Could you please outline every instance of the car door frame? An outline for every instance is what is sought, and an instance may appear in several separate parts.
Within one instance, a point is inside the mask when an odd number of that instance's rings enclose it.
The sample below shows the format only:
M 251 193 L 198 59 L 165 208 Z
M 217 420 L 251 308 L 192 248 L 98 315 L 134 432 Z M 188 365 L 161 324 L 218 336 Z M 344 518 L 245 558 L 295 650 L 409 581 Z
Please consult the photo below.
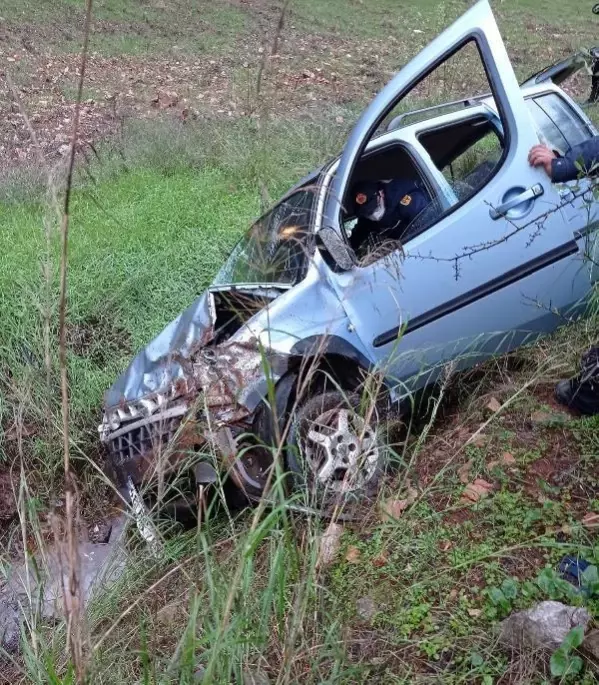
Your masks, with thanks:
M 588 192 L 592 192 L 593 182 L 588 178 L 584 177 L 574 180 L 557 184 L 559 193 L 564 202 L 562 213 L 563 220 L 569 224 L 574 225 L 573 235 L 578 245 L 580 253 L 588 262 L 588 276 L 592 283 L 599 280 L 599 202 L 594 198 L 586 205 L 584 198 Z M 599 131 L 593 122 L 575 100 L 558 85 L 549 80 L 527 88 L 525 92 L 525 101 L 530 100 L 534 101 L 547 95 L 556 95 L 565 103 L 587 128 L 589 132 L 589 138 L 599 135 Z M 582 228 L 576 228 L 577 213 L 587 213 L 587 224 Z M 564 132 L 555 124 L 566 142 L 570 145 Z M 595 213 L 591 214 L 591 205 L 594 205 Z
M 522 133 L 529 136 L 531 146 L 539 141 L 535 135 L 530 135 L 533 130 L 520 88 L 488 0 L 480 0 L 435 39 L 399 72 L 379 93 L 365 110 L 348 138 L 324 203 L 323 212 L 325 224 L 337 230 L 345 237 L 342 225 L 341 216 L 354 168 L 377 128 L 400 100 L 415 86 L 472 40 L 476 42 L 502 122 L 506 124 L 506 157 L 498 169 L 508 164 L 518 145 L 510 143 L 512 137 L 518 138 Z M 451 212 L 458 208 L 459 204 L 452 207 Z

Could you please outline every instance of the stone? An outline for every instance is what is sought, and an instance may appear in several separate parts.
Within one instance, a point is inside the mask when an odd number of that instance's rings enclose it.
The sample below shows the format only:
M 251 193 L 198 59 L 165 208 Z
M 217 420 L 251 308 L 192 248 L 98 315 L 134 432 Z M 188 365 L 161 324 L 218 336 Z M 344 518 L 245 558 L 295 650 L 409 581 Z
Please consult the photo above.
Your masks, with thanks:
M 499 640 L 502 644 L 515 650 L 533 649 L 538 650 L 543 649 L 554 651 L 560 646 L 571 629 L 580 626 L 586 629 L 591 617 L 585 609 L 566 605 L 560 602 L 552 601 L 545 601 L 528 610 L 515 613 L 510 616 L 500 624 L 500 631 Z
M 464 484 L 468 483 L 470 479 L 470 473 L 473 467 L 474 463 L 472 459 L 467 462 L 458 468 L 457 472 L 460 482 Z
M 0 596 L 0 647 L 10 654 L 16 653 L 19 649 L 20 635 L 20 612 L 18 604 L 14 599 L 3 593 Z
M 555 424 L 562 424 L 567 423 L 571 420 L 571 416 L 564 412 L 558 411 L 551 411 L 553 412 L 539 410 L 534 412 L 531 416 L 531 422 L 536 425 L 545 426 Z
M 468 484 L 464 490 L 460 500 L 460 504 L 465 505 L 469 505 L 477 502 L 482 499 L 486 498 L 493 489 L 493 485 L 483 479 L 477 479 L 472 483 Z
M 68 566 L 63 561 L 59 546 L 47 548 L 43 557 L 38 557 L 34 563 L 22 563 L 9 568 L 6 575 L 6 582 L 0 590 L 0 645 L 8 652 L 18 651 L 20 635 L 20 624 L 30 610 L 35 611 L 43 619 L 55 619 L 64 617 L 63 598 L 63 584 L 68 583 Z M 97 544 L 86 542 L 79 542 L 78 551 L 80 566 L 80 583 L 83 601 L 86 606 L 96 594 L 108 589 L 121 577 L 126 567 L 127 560 L 126 551 L 122 541 L 126 520 L 124 516 L 112 522 L 112 532 L 109 543 Z
M 342 525 L 331 522 L 325 531 L 321 539 L 320 545 L 319 556 L 317 563 L 318 568 L 325 568 L 331 565 L 335 560 L 339 551 L 341 543 L 341 539 L 344 529 Z
M 366 621 L 371 621 L 378 612 L 378 608 L 372 597 L 366 596 L 357 600 L 356 605 L 357 612 L 360 618 Z
M 581 651 L 585 657 L 591 664 L 596 671 L 599 671 L 599 630 L 595 629 L 589 632 L 585 637 L 581 647 Z
M 497 413 L 501 410 L 502 406 L 500 402 L 494 397 L 492 397 L 489 401 L 486 406 L 486 410 L 490 413 L 493 414 Z

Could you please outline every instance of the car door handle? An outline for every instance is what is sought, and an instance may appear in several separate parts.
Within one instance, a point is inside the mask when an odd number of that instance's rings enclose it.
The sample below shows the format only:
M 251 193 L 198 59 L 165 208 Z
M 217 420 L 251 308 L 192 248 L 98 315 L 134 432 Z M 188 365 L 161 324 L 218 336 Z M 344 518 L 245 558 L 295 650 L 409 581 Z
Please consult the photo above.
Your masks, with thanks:
M 523 203 L 534 199 L 543 195 L 545 190 L 541 184 L 535 184 L 535 185 L 507 201 L 498 207 L 490 209 L 490 215 L 491 219 L 496 220 L 504 216 L 512 209 Z

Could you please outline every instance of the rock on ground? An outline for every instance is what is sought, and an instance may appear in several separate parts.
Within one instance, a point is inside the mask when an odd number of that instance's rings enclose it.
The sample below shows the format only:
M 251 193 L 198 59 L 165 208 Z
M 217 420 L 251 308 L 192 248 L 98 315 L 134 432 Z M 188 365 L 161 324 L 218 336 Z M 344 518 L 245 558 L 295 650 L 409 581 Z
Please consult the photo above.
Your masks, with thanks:
M 513 614 L 501 623 L 499 640 L 503 644 L 516 650 L 529 649 L 545 649 L 553 651 L 559 647 L 571 629 L 580 626 L 586 627 L 590 620 L 588 612 L 583 608 L 568 606 L 556 601 L 545 601 L 528 610 Z
M 0 647 L 11 653 L 17 652 L 19 645 L 21 620 L 30 607 L 39 607 L 41 617 L 45 619 L 57 618 L 64 615 L 62 604 L 63 594 L 63 583 L 67 582 L 67 567 L 62 558 L 58 547 L 47 550 L 44 559 L 36 559 L 36 565 L 32 563 L 15 565 L 9 572 L 4 586 L 0 588 Z M 125 522 L 124 517 L 114 522 L 109 542 L 100 544 L 81 542 L 78 547 L 80 566 L 80 581 L 83 599 L 86 604 L 97 591 L 104 590 L 121 577 L 126 565 L 126 555 L 124 547 L 121 543 Z M 35 572 L 35 565 L 39 569 L 39 573 Z
M 372 620 L 378 612 L 378 608 L 374 600 L 370 596 L 366 596 L 357 600 L 356 605 L 357 613 L 363 620 L 368 621 Z

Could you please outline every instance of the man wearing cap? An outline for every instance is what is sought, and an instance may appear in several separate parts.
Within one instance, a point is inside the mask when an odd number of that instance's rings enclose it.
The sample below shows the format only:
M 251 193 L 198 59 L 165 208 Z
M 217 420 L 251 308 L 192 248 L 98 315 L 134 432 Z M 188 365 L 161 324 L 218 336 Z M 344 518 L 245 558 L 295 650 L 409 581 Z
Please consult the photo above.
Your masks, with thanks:
M 385 240 L 401 240 L 411 222 L 430 204 L 430 195 L 414 180 L 400 179 L 387 181 L 367 181 L 356 183 L 352 191 L 353 215 L 359 219 L 351 234 L 350 245 L 356 253 L 370 250 Z

